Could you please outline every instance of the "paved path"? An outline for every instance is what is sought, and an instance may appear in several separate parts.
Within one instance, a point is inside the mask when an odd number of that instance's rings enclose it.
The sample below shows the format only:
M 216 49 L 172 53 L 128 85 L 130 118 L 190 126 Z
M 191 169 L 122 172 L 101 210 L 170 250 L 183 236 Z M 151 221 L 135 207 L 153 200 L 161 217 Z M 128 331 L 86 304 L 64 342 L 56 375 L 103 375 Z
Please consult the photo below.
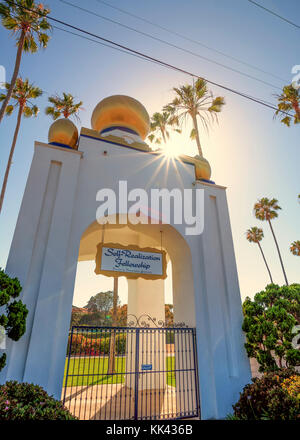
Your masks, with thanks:
M 79 386 L 66 387 L 65 405 L 70 411 L 73 414 L 82 420 L 112 420 L 133 419 L 135 409 L 134 394 L 134 390 L 125 386 L 124 384 L 107 384 L 103 385 Z M 139 392 L 138 403 L 138 415 L 143 414 L 143 418 L 152 420 L 159 419 L 176 418 L 176 399 L 175 388 L 167 385 L 165 390 L 146 390 Z M 63 400 L 65 390 L 63 388 L 62 395 Z

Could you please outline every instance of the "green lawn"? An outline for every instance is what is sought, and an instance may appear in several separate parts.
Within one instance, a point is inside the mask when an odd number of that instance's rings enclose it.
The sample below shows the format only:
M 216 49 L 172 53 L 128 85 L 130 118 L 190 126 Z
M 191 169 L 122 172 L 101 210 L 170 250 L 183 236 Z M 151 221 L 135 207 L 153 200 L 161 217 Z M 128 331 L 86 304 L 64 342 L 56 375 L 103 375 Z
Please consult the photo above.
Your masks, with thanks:
M 166 362 L 167 378 L 167 384 L 174 387 L 176 386 L 175 375 L 175 358 L 174 356 L 170 356 L 166 358 Z
M 116 356 L 115 362 L 116 370 L 116 374 L 112 375 L 107 375 L 108 362 L 108 358 L 70 358 L 69 371 L 67 386 L 75 386 L 105 384 L 111 384 L 124 383 L 125 379 L 126 366 L 125 365 L 126 357 Z M 175 374 L 174 370 L 175 366 L 175 358 L 171 356 L 166 358 L 167 384 L 171 386 L 175 386 Z M 68 359 L 66 359 L 63 386 L 65 386 L 65 382 Z M 145 372 L 145 374 L 153 374 L 149 372 Z

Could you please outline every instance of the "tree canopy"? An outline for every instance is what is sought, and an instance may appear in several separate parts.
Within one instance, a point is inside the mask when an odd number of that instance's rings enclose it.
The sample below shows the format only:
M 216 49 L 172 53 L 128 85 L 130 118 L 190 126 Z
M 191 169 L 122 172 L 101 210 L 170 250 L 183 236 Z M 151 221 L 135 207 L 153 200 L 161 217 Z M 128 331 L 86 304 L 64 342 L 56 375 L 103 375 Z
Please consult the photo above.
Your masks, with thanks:
M 88 302 L 84 308 L 88 309 L 91 313 L 91 311 L 96 312 L 101 312 L 108 313 L 109 311 L 113 306 L 113 291 L 108 291 L 104 292 L 100 292 L 90 298 Z
M 21 300 L 15 300 L 20 294 L 22 288 L 18 279 L 9 277 L 1 268 L 0 270 L 0 307 L 5 306 L 5 309 L 0 316 L 0 325 L 4 333 L 11 339 L 15 341 L 19 340 L 26 330 L 26 319 L 28 312 L 26 307 Z M 0 357 L 0 372 L 6 363 L 6 353 L 3 353 Z
M 259 371 L 264 372 L 277 370 L 283 367 L 294 367 L 300 365 L 300 352 L 294 347 L 292 342 L 295 336 L 293 332 L 296 325 L 300 324 L 300 284 L 293 284 L 289 286 L 280 286 L 273 284 L 269 284 L 264 291 L 257 293 L 252 301 L 248 296 L 243 304 L 244 321 L 242 326 L 243 330 L 246 334 L 246 342 L 245 346 L 248 356 L 256 359 L 260 365 Z

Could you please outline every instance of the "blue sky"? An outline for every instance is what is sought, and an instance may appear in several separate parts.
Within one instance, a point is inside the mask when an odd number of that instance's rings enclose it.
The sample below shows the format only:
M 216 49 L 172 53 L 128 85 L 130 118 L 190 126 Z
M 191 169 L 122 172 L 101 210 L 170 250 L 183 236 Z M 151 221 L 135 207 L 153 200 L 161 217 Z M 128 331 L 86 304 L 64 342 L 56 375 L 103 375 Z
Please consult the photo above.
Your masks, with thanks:
M 94 0 L 83 2 L 75 0 L 71 2 L 173 43 L 268 82 L 276 87 L 269 86 L 155 41 L 73 8 L 57 0 L 50 0 L 46 3 L 51 9 L 51 15 L 63 20 L 212 80 L 270 102 L 277 102 L 274 96 L 285 83 L 292 82 L 291 67 L 300 63 L 299 44 L 299 30 L 254 6 L 246 0 L 190 0 L 183 2 L 178 0 L 150 1 L 126 0 L 107 0 L 110 4 L 127 10 L 232 56 L 259 67 L 285 80 L 277 79 L 240 64 L 232 60 L 112 9 Z M 225 97 L 226 105 L 219 119 L 219 124 L 214 126 L 208 135 L 202 131 L 201 136 L 205 157 L 211 162 L 212 178 L 216 183 L 226 186 L 242 297 L 252 296 L 269 282 L 257 245 L 249 245 L 245 239 L 245 232 L 248 227 L 256 225 L 264 227 L 265 237 L 262 243 L 275 281 L 283 285 L 283 278 L 275 248 L 268 226 L 253 217 L 252 208 L 257 198 L 264 196 L 277 198 L 283 209 L 274 224 L 290 283 L 299 281 L 300 259 L 289 252 L 289 243 L 300 238 L 299 224 L 300 209 L 296 194 L 300 193 L 299 162 L 299 127 L 288 128 L 273 119 L 273 111 L 216 87 L 210 87 L 214 93 Z M 101 99 L 112 94 L 127 94 L 141 101 L 151 115 L 172 99 L 172 87 L 191 81 L 187 76 L 54 29 L 48 49 L 33 55 L 24 54 L 20 73 L 48 93 L 70 92 L 84 102 L 80 125 L 89 127 L 92 110 Z M 23 120 L 10 175 L 3 211 L 0 217 L 0 266 L 5 267 L 6 261 L 32 158 L 34 140 L 47 142 L 47 135 L 51 120 L 44 113 L 48 96 L 46 92 L 39 101 L 41 111 L 37 119 Z M 16 120 L 16 115 L 5 118 L 0 127 L 0 177 L 2 181 Z M 14 40 L 4 28 L 0 27 L 0 64 L 6 67 L 8 81 L 12 72 L 16 51 Z M 300 23 L 300 3 L 296 0 L 285 2 L 278 0 L 260 0 L 261 4 L 296 22 Z M 171 137 L 170 144 L 184 153 L 193 155 L 197 153 L 195 145 L 189 138 L 189 126 L 183 134 Z

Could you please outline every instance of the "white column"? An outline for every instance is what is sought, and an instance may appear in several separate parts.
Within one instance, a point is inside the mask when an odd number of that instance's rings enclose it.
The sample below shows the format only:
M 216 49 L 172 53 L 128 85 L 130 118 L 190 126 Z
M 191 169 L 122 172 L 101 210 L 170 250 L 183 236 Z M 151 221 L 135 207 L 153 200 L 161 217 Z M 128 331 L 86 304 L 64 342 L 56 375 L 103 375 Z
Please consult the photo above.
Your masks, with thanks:
M 15 379 L 21 381 L 36 383 L 42 386 L 50 393 L 59 399 L 61 390 L 57 391 L 57 386 L 53 385 L 52 370 L 57 371 L 57 361 L 62 372 L 64 368 L 65 350 L 63 346 L 57 351 L 57 326 L 63 319 L 68 327 L 71 307 L 67 310 L 60 307 L 65 273 L 74 202 L 81 154 L 75 151 L 38 143 L 23 199 L 6 269 L 9 274 L 20 276 L 20 280 L 23 287 L 22 300 L 27 306 L 29 310 L 26 326 L 26 332 L 20 341 L 12 343 L 8 356 L 8 363 L 5 373 L 5 380 Z M 67 333 L 59 335 L 61 341 L 67 339 Z M 73 291 L 69 291 L 70 301 L 72 300 Z M 52 386 L 48 385 L 52 380 Z
M 195 291 L 195 304 L 200 388 L 202 415 L 203 419 L 216 418 L 223 418 L 232 411 L 232 405 L 238 400 L 239 394 L 245 384 L 251 381 L 250 365 L 244 346 L 244 338 L 241 326 L 243 321 L 239 286 L 225 188 L 214 185 L 203 185 L 199 183 L 199 187 L 203 187 L 205 191 L 205 221 L 203 234 L 199 237 L 187 237 L 192 253 L 192 262 Z
M 147 319 L 147 315 L 155 319 L 157 323 L 165 320 L 164 289 L 164 280 L 150 280 L 138 279 L 136 280 L 128 280 L 128 322 L 135 322 L 135 317 L 139 319 L 140 326 L 144 322 L 151 327 L 157 328 L 151 321 Z M 140 373 L 139 378 L 139 390 L 165 388 L 166 384 L 166 374 L 162 373 L 148 373 L 143 369 L 145 365 L 151 365 L 152 371 L 161 371 L 166 369 L 166 357 L 165 336 L 163 332 L 158 330 L 152 331 L 145 331 L 140 332 L 139 341 L 139 359 L 138 368 Z M 127 371 L 135 371 L 135 366 L 136 336 L 131 336 L 130 340 L 127 347 L 130 353 L 127 357 Z M 127 374 L 127 386 L 134 387 L 134 381 Z

